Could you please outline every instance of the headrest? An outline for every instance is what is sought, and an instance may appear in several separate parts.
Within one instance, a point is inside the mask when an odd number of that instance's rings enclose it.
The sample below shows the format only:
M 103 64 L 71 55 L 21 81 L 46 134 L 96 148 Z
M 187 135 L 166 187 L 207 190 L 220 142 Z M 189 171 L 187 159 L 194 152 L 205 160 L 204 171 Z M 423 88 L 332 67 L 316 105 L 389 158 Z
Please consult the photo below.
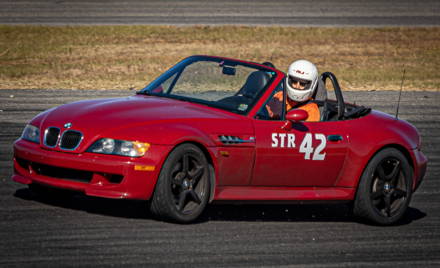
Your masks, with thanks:
M 238 93 L 238 94 L 242 94 L 244 96 L 248 97 L 253 98 L 266 86 L 268 81 L 269 81 L 269 76 L 266 72 L 262 71 L 255 71 L 249 75 L 245 83 Z

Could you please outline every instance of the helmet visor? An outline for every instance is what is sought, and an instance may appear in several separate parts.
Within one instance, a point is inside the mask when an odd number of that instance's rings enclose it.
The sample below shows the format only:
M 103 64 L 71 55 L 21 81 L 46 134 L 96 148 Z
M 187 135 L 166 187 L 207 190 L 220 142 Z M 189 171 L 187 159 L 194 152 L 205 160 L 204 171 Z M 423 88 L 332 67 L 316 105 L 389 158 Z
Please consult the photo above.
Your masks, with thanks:
M 289 75 L 288 80 L 288 82 L 289 86 L 295 89 L 300 90 L 307 90 L 309 89 L 311 85 L 311 81 L 302 79 L 292 76 Z

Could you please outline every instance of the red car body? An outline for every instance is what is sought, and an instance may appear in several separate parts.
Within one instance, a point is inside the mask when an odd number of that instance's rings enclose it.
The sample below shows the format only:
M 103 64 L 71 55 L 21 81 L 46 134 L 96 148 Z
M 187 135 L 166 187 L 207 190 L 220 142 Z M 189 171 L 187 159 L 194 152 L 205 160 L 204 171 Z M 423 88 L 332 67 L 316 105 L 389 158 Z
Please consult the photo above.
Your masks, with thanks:
M 396 148 L 404 154 L 412 168 L 412 190 L 416 190 L 426 171 L 427 159 L 420 150 L 420 137 L 415 127 L 408 123 L 381 112 L 374 111 L 354 119 L 317 122 L 295 122 L 286 128 L 286 120 L 259 120 L 256 116 L 278 84 L 285 80 L 285 73 L 271 68 L 274 77 L 246 114 L 239 114 L 203 104 L 159 96 L 139 95 L 122 98 L 87 100 L 63 105 L 44 112 L 32 119 L 29 124 L 43 131 L 51 127 L 60 128 L 60 135 L 71 128 L 83 135 L 78 147 L 68 150 L 46 145 L 41 134 L 38 143 L 20 138 L 14 144 L 14 181 L 25 184 L 38 184 L 80 191 L 90 196 L 149 200 L 152 196 L 163 165 L 173 148 L 184 143 L 194 144 L 201 148 L 212 168 L 209 201 L 232 200 L 288 201 L 293 200 L 354 200 L 360 179 L 371 158 L 381 149 L 389 147 Z M 152 147 L 141 157 L 133 157 L 100 154 L 86 151 L 95 141 L 107 137 L 120 140 L 148 142 Z M 224 142 L 227 138 L 245 141 L 240 143 Z M 251 66 L 263 66 L 255 63 L 243 62 Z M 339 136 L 331 141 L 328 136 Z

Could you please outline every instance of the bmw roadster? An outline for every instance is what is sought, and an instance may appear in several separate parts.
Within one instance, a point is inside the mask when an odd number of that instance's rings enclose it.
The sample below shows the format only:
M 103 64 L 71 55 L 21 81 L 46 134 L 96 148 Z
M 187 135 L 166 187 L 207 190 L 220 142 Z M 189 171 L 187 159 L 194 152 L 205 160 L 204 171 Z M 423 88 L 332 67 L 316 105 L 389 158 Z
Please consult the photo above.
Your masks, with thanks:
M 162 219 L 178 222 L 190 222 L 198 217 L 209 202 L 224 201 L 238 202 L 299 201 L 351 201 L 354 215 L 382 225 L 393 224 L 402 218 L 410 202 L 412 194 L 421 183 L 427 164 L 427 159 L 421 151 L 421 138 L 416 128 L 407 122 L 363 106 L 345 103 L 336 76 L 328 72 L 322 74 L 314 99 L 322 113 L 318 122 L 306 122 L 308 114 L 302 110 L 295 109 L 286 113 L 285 105 L 281 104 L 269 116 L 268 107 L 275 94 L 281 91 L 285 99 L 285 74 L 269 64 L 261 64 L 221 57 L 193 56 L 183 60 L 134 95 L 123 98 L 85 100 L 56 107 L 39 114 L 27 124 L 21 136 L 14 144 L 14 169 L 13 180 L 31 187 L 38 186 L 61 188 L 82 192 L 89 196 L 146 200 L 152 213 Z M 326 98 L 326 82 L 333 84 L 336 100 Z

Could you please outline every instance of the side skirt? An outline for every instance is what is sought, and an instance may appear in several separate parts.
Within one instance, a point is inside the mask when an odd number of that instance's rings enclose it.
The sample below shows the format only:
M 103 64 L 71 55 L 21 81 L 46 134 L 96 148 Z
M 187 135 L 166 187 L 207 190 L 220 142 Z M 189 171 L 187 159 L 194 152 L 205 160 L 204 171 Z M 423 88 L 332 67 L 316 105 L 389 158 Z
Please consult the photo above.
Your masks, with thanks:
M 316 201 L 325 200 L 353 200 L 356 192 L 356 188 L 330 187 L 267 187 L 245 186 L 216 186 L 214 201 L 226 201 L 230 200 L 243 201 L 308 201 L 318 200 Z

